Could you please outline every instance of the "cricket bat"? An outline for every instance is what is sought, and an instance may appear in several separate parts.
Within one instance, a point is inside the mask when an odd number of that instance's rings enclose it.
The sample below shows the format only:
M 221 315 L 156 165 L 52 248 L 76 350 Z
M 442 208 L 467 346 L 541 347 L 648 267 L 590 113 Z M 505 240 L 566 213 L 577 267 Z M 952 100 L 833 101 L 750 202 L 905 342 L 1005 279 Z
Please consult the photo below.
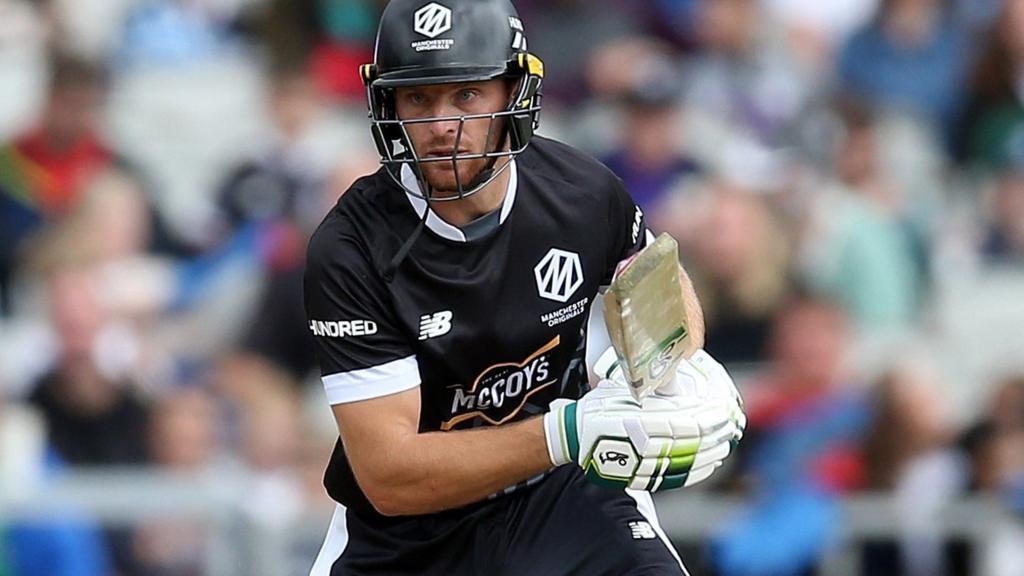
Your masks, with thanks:
M 677 242 L 670 236 L 663 233 L 652 243 L 631 258 L 620 263 L 605 297 L 603 312 L 609 335 L 618 359 L 618 365 L 635 398 L 641 400 L 653 391 L 674 380 L 676 369 L 689 345 L 689 328 L 687 324 L 687 313 L 680 277 Z

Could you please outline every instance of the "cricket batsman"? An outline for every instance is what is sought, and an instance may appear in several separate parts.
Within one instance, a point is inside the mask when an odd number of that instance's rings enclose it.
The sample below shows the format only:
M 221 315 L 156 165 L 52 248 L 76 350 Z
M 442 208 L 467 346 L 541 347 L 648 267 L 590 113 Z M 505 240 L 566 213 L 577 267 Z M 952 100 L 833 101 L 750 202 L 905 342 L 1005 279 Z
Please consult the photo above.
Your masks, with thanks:
M 675 339 L 651 356 L 619 344 L 604 355 L 600 383 L 591 387 L 586 359 L 588 318 L 597 298 L 613 285 L 618 265 L 654 241 L 622 182 L 603 165 L 567 145 L 536 135 L 544 73 L 542 61 L 528 51 L 525 26 L 508 0 L 391 0 L 381 16 L 374 61 L 360 69 L 368 94 L 372 136 L 381 157 L 381 169 L 353 184 L 326 217 L 310 242 L 305 280 L 305 305 L 325 388 L 340 434 L 325 475 L 326 490 L 339 505 L 310 576 L 490 575 L 523 576 L 661 576 L 687 574 L 682 562 L 660 527 L 649 492 L 692 485 L 710 475 L 741 438 L 745 421 L 741 401 L 723 367 L 699 349 L 703 330 L 696 298 L 673 258 L 674 289 L 650 288 L 642 266 L 617 293 L 616 333 L 641 334 L 648 325 L 676 324 Z M 670 374 L 652 390 L 636 389 L 631 367 L 641 360 Z M 689 345 L 690 358 L 671 363 Z

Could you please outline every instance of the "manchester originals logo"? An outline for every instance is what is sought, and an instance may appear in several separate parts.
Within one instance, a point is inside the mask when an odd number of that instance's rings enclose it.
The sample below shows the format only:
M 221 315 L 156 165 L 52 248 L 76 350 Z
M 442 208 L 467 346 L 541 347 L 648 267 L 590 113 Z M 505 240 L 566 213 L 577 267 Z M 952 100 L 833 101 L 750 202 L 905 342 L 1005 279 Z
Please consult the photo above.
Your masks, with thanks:
M 579 254 L 555 248 L 551 248 L 544 258 L 534 267 L 534 271 L 539 297 L 563 303 L 567 302 L 583 282 L 583 274 Z
M 424 6 L 415 12 L 414 17 L 414 30 L 418 33 L 431 39 L 435 38 L 441 34 L 450 30 L 452 26 L 452 12 L 449 8 L 437 3 L 433 2 Z
M 450 430 L 460 423 L 478 418 L 489 424 L 498 425 L 510 420 L 518 414 L 532 395 L 556 382 L 548 353 L 557 348 L 561 338 L 557 336 L 520 363 L 498 363 L 483 371 L 467 391 L 462 385 L 452 386 L 451 410 L 452 418 L 442 423 L 441 430 Z

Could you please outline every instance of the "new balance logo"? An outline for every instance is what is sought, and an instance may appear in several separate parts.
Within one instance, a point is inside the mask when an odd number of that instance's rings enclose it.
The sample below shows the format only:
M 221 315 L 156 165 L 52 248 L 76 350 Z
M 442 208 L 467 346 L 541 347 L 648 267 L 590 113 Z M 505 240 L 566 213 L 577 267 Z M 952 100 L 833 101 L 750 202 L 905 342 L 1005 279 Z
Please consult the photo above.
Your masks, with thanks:
M 432 2 L 416 11 L 414 15 L 414 30 L 418 33 L 432 39 L 452 28 L 452 11 L 448 8 L 437 3 Z
M 628 525 L 631 531 L 632 537 L 635 540 L 648 540 L 657 538 L 657 534 L 649 523 L 645 521 L 632 521 L 628 523 Z
M 583 283 L 583 275 L 579 255 L 575 253 L 553 248 L 547 254 L 536 266 L 534 270 L 539 295 L 543 298 L 563 303 L 567 301 Z
M 445 335 L 450 332 L 452 325 L 451 321 L 453 316 L 452 311 L 443 311 L 432 314 L 427 314 L 420 317 L 420 324 L 419 339 L 420 341 Z

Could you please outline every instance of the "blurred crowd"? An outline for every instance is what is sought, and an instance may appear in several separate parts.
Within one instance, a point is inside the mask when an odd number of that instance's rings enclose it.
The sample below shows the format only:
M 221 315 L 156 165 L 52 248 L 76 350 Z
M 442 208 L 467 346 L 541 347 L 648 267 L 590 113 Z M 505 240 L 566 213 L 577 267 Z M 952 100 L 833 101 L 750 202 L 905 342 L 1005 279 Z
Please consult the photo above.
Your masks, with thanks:
M 708 540 L 698 571 L 725 576 L 814 574 L 822 557 L 842 538 L 842 498 L 854 493 L 891 494 L 898 508 L 897 538 L 866 542 L 860 547 L 865 574 L 952 576 L 983 565 L 985 576 L 1024 575 L 1024 0 L 518 0 L 532 50 L 547 64 L 541 133 L 570 142 L 603 160 L 622 178 L 656 231 L 673 234 L 706 310 L 709 350 L 738 376 L 750 416 L 749 437 L 711 488 L 744 497 L 744 511 Z M 318 479 L 336 433 L 319 385 L 300 298 L 305 240 L 353 179 L 376 169 L 357 66 L 370 60 L 381 0 L 0 0 L 0 491 L 13 496 L 74 469 L 131 465 L 187 474 L 246 474 L 253 513 L 284 526 L 312 509 L 330 509 Z M 204 533 L 171 521 L 127 528 L 100 527 L 82 517 L 47 523 L 8 522 L 0 508 L 0 576 L 201 575 Z M 995 536 L 982 548 L 944 537 L 939 518 L 946 505 L 972 493 L 995 499 L 1003 515 L 989 519 Z

